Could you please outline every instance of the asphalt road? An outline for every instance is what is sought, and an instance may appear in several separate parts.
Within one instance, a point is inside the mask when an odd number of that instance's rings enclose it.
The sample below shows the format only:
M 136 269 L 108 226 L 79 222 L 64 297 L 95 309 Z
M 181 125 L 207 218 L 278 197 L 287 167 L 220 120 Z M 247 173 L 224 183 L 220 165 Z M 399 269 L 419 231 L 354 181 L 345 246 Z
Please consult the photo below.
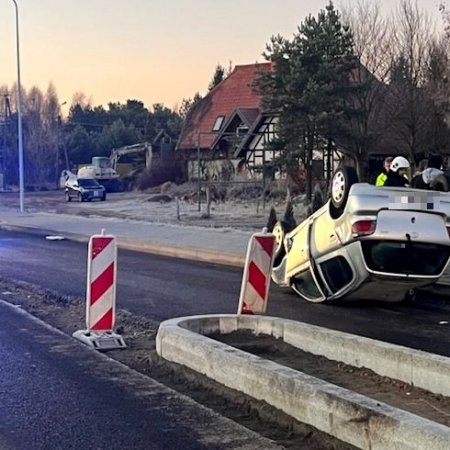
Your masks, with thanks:
M 136 450 L 171 449 L 200 449 L 274 448 L 269 441 L 222 417 L 150 379 L 76 342 L 69 337 L 48 327 L 19 310 L 0 302 L 0 450 L 93 449 L 97 450 L 132 449 Z
M 119 250 L 117 303 L 119 307 L 158 321 L 170 318 L 195 314 L 236 313 L 241 280 L 241 270 L 134 252 Z M 268 315 L 288 318 L 387 341 L 443 355 L 450 356 L 450 325 L 439 322 L 450 322 L 450 298 L 438 297 L 428 294 L 411 305 L 398 305 L 385 303 L 367 302 L 324 304 L 311 304 L 299 298 L 288 289 L 282 289 L 272 285 L 269 298 Z M 87 245 L 66 241 L 47 241 L 43 238 L 15 232 L 0 231 L 0 278 L 26 281 L 64 294 L 83 298 L 85 294 Z

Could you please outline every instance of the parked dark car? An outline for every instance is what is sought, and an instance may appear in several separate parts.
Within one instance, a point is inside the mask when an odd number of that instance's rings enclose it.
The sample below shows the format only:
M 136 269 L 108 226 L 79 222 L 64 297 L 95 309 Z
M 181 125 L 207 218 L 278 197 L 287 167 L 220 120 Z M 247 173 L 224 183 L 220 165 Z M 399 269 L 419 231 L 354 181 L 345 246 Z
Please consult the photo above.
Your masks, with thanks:
M 95 199 L 103 201 L 107 200 L 106 199 L 106 192 L 105 188 L 94 179 L 82 178 L 84 179 L 71 179 L 66 182 L 65 193 L 65 197 L 66 201 L 70 202 L 74 198 L 81 202 L 95 200 Z

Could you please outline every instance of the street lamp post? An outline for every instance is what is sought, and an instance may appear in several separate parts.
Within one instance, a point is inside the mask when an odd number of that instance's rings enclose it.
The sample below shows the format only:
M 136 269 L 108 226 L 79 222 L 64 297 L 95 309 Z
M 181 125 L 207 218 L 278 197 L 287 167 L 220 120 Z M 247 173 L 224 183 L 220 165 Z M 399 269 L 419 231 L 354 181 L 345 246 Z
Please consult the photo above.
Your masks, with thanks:
M 21 111 L 22 103 L 20 69 L 20 57 L 19 34 L 19 17 L 18 6 L 16 0 L 12 0 L 15 6 L 16 18 L 16 37 L 17 59 L 17 81 L 18 85 L 17 90 L 17 103 L 18 125 L 18 143 L 19 165 L 19 184 L 20 206 L 20 212 L 23 213 L 24 211 L 24 172 L 23 143 L 22 120 L 22 109 Z

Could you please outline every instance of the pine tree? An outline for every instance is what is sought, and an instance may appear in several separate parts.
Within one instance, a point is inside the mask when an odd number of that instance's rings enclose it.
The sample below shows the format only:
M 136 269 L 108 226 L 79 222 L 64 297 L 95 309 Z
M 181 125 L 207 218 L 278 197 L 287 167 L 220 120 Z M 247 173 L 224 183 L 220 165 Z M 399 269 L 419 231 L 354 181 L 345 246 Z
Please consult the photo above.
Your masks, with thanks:
M 221 64 L 217 64 L 213 77 L 211 81 L 208 86 L 208 91 L 210 91 L 213 89 L 225 79 L 227 75 L 226 69 Z
M 273 37 L 266 47 L 265 58 L 273 63 L 273 72 L 261 77 L 260 85 L 263 95 L 263 103 L 266 109 L 276 111 L 280 114 L 279 136 L 276 145 L 284 148 L 278 162 L 295 180 L 295 173 L 298 173 L 298 163 L 303 161 L 307 176 L 306 191 L 307 199 L 311 200 L 312 193 L 311 170 L 313 151 L 320 137 L 331 143 L 341 137 L 346 137 L 350 133 L 349 120 L 359 113 L 354 108 L 351 96 L 356 87 L 352 82 L 352 72 L 357 65 L 353 50 L 353 40 L 351 31 L 341 23 L 339 14 L 331 2 L 316 17 L 308 16 L 300 26 L 292 41 L 287 40 L 280 36 Z
M 285 228 L 286 232 L 292 231 L 297 225 L 294 215 L 294 210 L 292 201 L 289 200 L 286 205 L 283 221 Z
M 267 228 L 268 232 L 272 232 L 277 221 L 277 216 L 274 207 L 271 207 L 267 224 Z

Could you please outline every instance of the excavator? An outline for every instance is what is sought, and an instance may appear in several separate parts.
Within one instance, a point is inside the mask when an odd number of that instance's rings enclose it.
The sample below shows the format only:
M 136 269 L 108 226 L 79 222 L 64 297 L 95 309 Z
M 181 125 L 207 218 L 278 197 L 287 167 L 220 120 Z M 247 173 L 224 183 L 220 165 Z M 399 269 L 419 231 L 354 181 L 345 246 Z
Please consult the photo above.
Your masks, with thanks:
M 120 192 L 126 189 L 140 171 L 151 168 L 152 156 L 152 147 L 149 142 L 142 143 L 113 149 L 109 157 L 93 157 L 90 165 L 84 166 L 79 168 L 77 174 L 77 178 L 94 178 L 110 192 Z M 120 165 L 119 161 L 124 156 L 128 156 L 129 163 Z

